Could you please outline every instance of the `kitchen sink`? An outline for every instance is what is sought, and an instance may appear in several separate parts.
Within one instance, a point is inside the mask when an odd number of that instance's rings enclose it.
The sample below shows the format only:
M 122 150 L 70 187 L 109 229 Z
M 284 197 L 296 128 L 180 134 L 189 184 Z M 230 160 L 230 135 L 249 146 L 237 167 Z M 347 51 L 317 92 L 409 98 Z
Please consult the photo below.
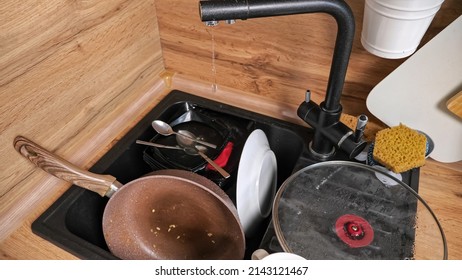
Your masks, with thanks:
M 163 157 L 176 159 L 179 163 L 187 162 L 191 165 L 182 167 L 207 177 L 219 185 L 235 204 L 237 168 L 244 143 L 250 133 L 256 129 L 262 129 L 268 137 L 269 144 L 277 159 L 277 187 L 294 172 L 317 161 L 309 155 L 307 147 L 313 131 L 309 128 L 252 112 L 175 90 L 170 93 L 104 155 L 90 170 L 95 173 L 112 175 L 124 184 L 158 169 L 173 167 L 165 165 L 168 161 L 157 160 L 160 152 Z M 102 216 L 108 199 L 90 191 L 73 185 L 46 210 L 32 225 L 32 231 L 43 238 L 82 259 L 117 259 L 108 249 L 103 236 L 102 227 Z M 202 159 L 197 157 L 191 162 L 164 151 L 160 151 L 134 143 L 138 139 L 147 141 L 154 140 L 165 141 L 164 145 L 169 143 L 168 137 L 160 137 L 151 126 L 151 122 L 156 119 L 161 119 L 167 122 L 180 125 L 187 121 L 194 123 L 207 123 L 215 130 L 217 139 L 221 139 L 223 144 L 232 139 L 234 146 L 226 167 L 231 176 L 226 180 L 203 168 L 204 164 L 193 161 Z M 249 259 L 253 251 L 259 248 L 263 248 L 271 252 L 281 251 L 274 234 L 270 216 L 261 225 L 254 237 L 246 239 L 246 250 L 245 259 Z M 416 190 L 418 185 L 419 169 L 414 169 L 403 174 L 403 181 Z M 347 156 L 339 151 L 334 157 L 338 160 L 347 160 Z M 213 153 L 208 155 L 213 158 L 218 155 Z

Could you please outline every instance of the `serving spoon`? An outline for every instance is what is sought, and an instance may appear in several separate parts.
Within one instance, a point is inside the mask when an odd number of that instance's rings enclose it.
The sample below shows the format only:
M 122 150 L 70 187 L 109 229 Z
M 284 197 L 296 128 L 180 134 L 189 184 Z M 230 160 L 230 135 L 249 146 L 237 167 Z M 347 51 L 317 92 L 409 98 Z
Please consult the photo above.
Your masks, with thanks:
M 181 133 L 177 132 L 174 131 L 171 126 L 163 121 L 159 120 L 154 120 L 152 123 L 152 127 L 160 134 L 164 136 L 168 136 L 174 134 L 178 136 L 179 135 L 183 136 L 183 138 L 188 138 L 193 141 L 195 142 L 211 148 L 216 149 L 217 147 L 216 145 L 194 138 L 193 138 L 189 135 L 184 133 L 185 131 Z

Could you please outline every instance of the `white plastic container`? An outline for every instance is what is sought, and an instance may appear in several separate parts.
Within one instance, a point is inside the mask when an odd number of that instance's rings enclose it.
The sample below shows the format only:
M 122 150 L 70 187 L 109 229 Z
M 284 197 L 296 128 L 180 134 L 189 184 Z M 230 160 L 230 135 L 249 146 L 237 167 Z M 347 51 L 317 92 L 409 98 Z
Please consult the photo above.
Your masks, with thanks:
M 392 59 L 397 59 L 406 57 L 414 53 L 419 45 L 422 38 L 442 4 L 445 0 L 366 0 L 365 2 L 363 26 L 361 36 L 361 42 L 364 48 L 371 53 L 380 57 Z

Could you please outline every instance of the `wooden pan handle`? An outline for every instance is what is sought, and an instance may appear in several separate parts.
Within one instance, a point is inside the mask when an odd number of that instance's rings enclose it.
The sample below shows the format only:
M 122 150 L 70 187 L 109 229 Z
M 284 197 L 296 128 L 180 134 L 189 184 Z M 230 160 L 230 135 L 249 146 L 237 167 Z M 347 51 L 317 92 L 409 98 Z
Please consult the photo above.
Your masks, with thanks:
M 120 183 L 116 181 L 116 178 L 110 175 L 99 175 L 80 168 L 43 148 L 35 143 L 22 136 L 17 136 L 14 140 L 14 147 L 18 152 L 38 167 L 50 174 L 60 179 L 97 193 L 102 196 L 104 196 L 112 190 L 112 186 L 120 186 Z

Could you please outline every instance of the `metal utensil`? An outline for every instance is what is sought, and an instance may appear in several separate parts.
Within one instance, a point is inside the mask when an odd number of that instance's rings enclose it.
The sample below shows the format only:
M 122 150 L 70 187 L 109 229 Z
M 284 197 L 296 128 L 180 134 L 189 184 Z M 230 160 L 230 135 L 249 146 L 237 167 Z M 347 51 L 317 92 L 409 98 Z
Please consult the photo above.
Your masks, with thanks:
M 229 178 L 230 174 L 222 168 L 211 159 L 203 152 L 205 152 L 207 148 L 199 145 L 195 145 L 194 140 L 195 135 L 188 131 L 182 130 L 180 130 L 178 134 L 176 136 L 177 143 L 182 147 L 183 147 L 185 152 L 191 155 L 199 155 L 204 159 L 211 165 L 225 178 Z
M 180 150 L 184 150 L 184 148 L 176 146 L 168 146 L 156 143 L 149 142 L 140 140 L 136 140 L 136 143 L 139 144 L 155 147 L 160 148 L 173 149 Z
M 160 148 L 170 149 L 177 150 L 181 150 L 185 152 L 186 154 L 190 155 L 195 156 L 199 155 L 198 150 L 200 149 L 196 149 L 191 147 L 169 146 L 160 144 L 141 140 L 136 140 L 137 145 L 138 144 L 150 146 Z M 202 149 L 202 150 L 206 149 L 205 147 L 201 146 L 198 147 Z M 192 144 L 192 142 L 193 141 L 188 139 L 189 142 L 190 140 Z
M 136 140 L 136 143 L 139 144 L 161 148 L 181 150 L 190 155 L 196 156 L 199 155 L 203 158 L 209 163 L 225 178 L 230 177 L 230 174 L 223 169 L 212 160 L 204 153 L 207 148 L 199 145 L 194 145 L 193 140 L 185 137 L 181 134 L 177 134 L 177 142 L 179 138 L 183 138 L 185 142 L 190 143 L 181 147 L 175 146 L 169 146 L 140 140 Z
M 211 148 L 216 149 L 217 147 L 216 145 L 194 138 L 192 138 L 187 134 L 176 132 L 173 130 L 171 126 L 163 121 L 159 120 L 154 120 L 152 123 L 152 127 L 160 134 L 166 136 L 172 135 L 173 134 L 177 135 L 181 134 L 183 137 L 188 138 L 193 141 L 195 142 Z

